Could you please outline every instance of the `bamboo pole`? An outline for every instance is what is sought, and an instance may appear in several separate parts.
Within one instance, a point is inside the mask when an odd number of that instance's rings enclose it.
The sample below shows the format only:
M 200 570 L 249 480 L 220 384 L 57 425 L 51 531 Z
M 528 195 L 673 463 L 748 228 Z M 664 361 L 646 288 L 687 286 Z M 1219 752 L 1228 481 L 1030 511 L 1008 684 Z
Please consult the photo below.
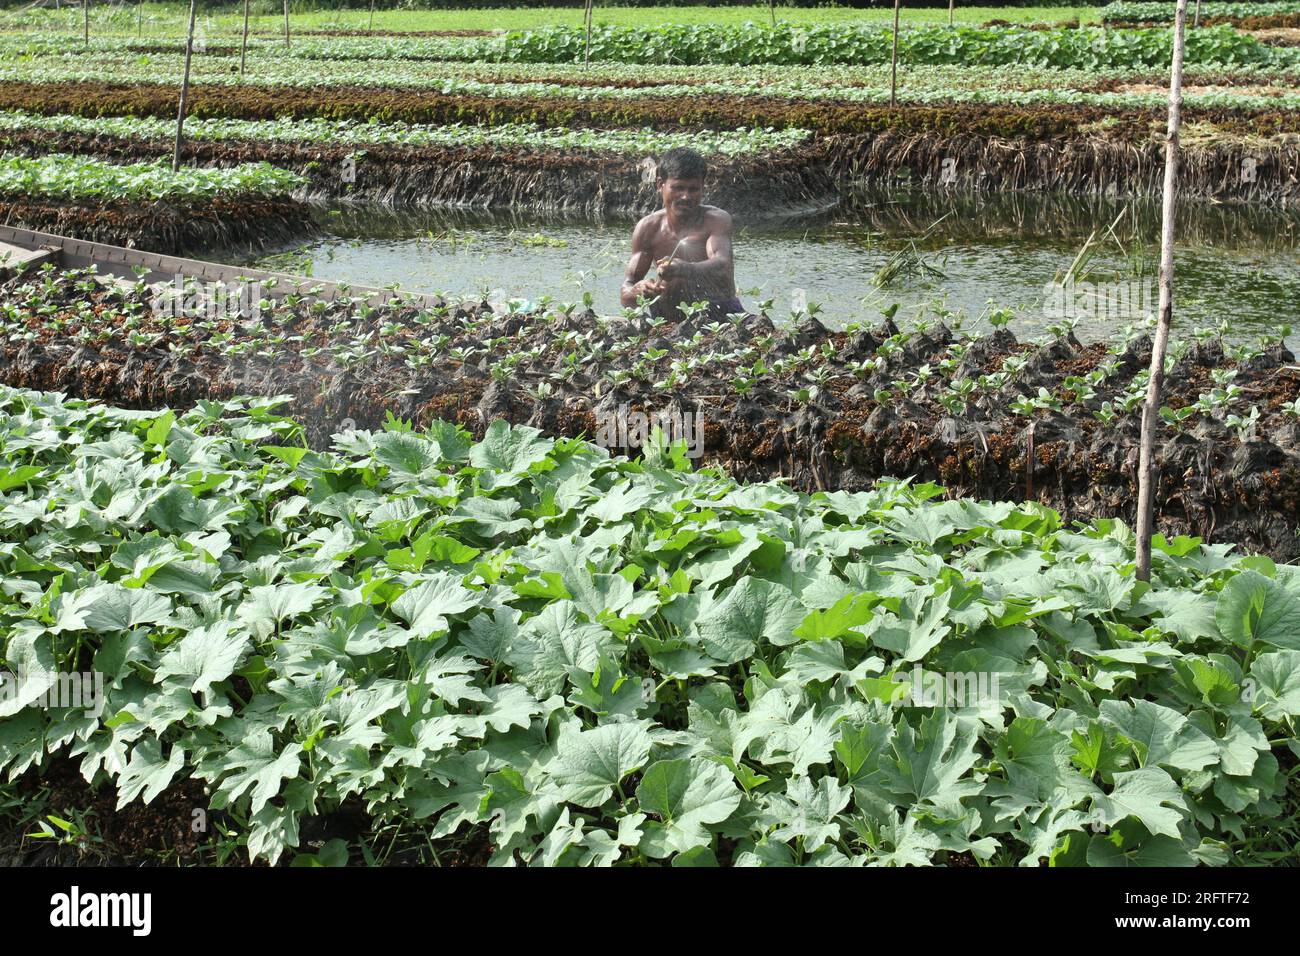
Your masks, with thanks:
M 89 37 L 89 4 L 90 0 L 82 0 L 83 16 L 83 43 L 88 47 Z
M 954 25 L 954 12 L 955 0 L 949 0 L 949 13 L 948 24 L 951 29 Z
M 144 0 L 140 0 L 137 4 L 137 35 L 138 37 L 142 36 L 143 4 Z
M 1174 272 L 1173 254 L 1179 159 L 1179 138 L 1185 27 L 1187 0 L 1178 0 L 1174 28 L 1174 40 L 1171 73 L 1162 218 L 1160 282 L 1157 326 L 1154 338 L 1146 402 L 1143 408 L 1139 466 L 1139 490 L 1136 541 L 1136 578 L 1142 581 L 1150 581 L 1152 539 L 1154 520 L 1154 446 L 1156 429 L 1160 421 L 1159 412 L 1166 354 L 1172 319 Z
M 291 48 L 290 34 L 289 11 L 289 0 L 283 0 L 284 30 L 286 49 Z
M 247 43 L 249 31 L 249 8 L 250 0 L 244 0 L 243 32 L 241 46 L 241 54 L 239 72 L 241 83 L 245 72 Z
M 1201 0 L 1196 0 L 1194 19 L 1193 27 L 1199 28 L 1199 24 L 1201 9 Z
M 897 63 L 898 41 L 900 9 L 900 0 L 894 0 L 893 32 L 891 60 L 891 74 L 890 107 L 896 106 L 897 74 Z
M 368 31 L 373 32 L 373 28 L 375 9 L 375 0 L 370 0 L 370 10 Z
M 775 0 L 769 0 L 769 7 L 772 27 L 775 28 L 776 24 L 775 9 Z
M 194 39 L 196 10 L 197 0 L 190 0 L 189 17 L 184 72 L 179 101 L 177 127 L 172 168 L 174 172 L 179 169 L 183 135 L 183 125 L 186 114 Z
M 586 0 L 584 10 L 585 39 L 584 58 L 584 69 L 589 67 L 592 29 L 592 23 L 594 0 Z

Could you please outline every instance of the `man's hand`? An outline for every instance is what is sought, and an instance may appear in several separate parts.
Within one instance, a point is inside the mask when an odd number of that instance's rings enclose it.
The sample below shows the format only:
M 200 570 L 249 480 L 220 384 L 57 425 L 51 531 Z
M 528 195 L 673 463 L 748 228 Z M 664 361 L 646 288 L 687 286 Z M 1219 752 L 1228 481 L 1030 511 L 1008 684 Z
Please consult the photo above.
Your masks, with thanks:
M 661 281 L 676 281 L 686 278 L 690 264 L 675 260 L 670 257 L 659 260 L 656 264 Z
M 662 277 L 658 279 L 644 279 L 634 284 L 633 289 L 636 295 L 648 299 L 663 295 L 666 290 L 666 285 Z

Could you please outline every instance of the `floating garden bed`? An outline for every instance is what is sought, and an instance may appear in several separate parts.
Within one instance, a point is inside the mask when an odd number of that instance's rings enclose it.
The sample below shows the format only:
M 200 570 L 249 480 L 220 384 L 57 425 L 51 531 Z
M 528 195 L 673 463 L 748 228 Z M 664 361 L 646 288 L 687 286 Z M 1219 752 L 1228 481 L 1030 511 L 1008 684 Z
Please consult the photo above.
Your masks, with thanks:
M 173 173 L 168 163 L 115 164 L 92 158 L 62 154 L 27 156 L 0 155 L 0 219 L 9 225 L 169 254 L 212 248 L 258 248 L 262 243 L 283 241 L 313 228 L 308 208 L 288 195 L 304 183 L 296 174 L 263 163 L 243 164 L 223 169 L 183 168 Z
M 301 174 L 294 192 L 299 199 L 360 200 L 397 205 L 527 209 L 586 213 L 594 216 L 631 215 L 655 204 L 651 155 L 687 143 L 710 154 L 712 198 L 734 211 L 769 214 L 835 204 L 838 189 L 818 149 L 798 149 L 811 135 L 801 130 L 747 130 L 694 134 L 648 130 L 550 130 L 515 125 L 432 127 L 309 119 L 269 121 L 193 118 L 186 123 L 185 161 L 213 167 L 232 167 L 259 160 Z M 0 149 L 39 156 L 51 149 L 125 162 L 171 156 L 175 122 L 158 118 L 123 117 L 101 118 L 10 113 L 0 115 Z
M 196 135 L 185 154 L 204 164 L 229 164 L 258 159 L 294 169 L 311 180 L 308 194 L 324 199 L 348 196 L 389 202 L 583 209 L 605 213 L 633 211 L 650 203 L 652 182 L 640 165 L 648 151 L 692 136 L 683 129 L 701 123 L 712 131 L 699 135 L 701 148 L 718 152 L 714 198 L 729 207 L 826 205 L 867 183 L 895 183 L 904 173 L 913 184 L 976 190 L 1051 190 L 1122 197 L 1158 194 L 1163 176 L 1162 122 L 1154 110 L 1116 114 L 1100 107 L 1079 107 L 857 106 L 744 98 L 673 101 L 660 98 L 614 102 L 480 98 L 411 91 L 336 88 L 329 97 L 298 88 L 198 88 L 190 92 Z M 175 90 L 166 86 L 0 84 L 0 106 L 16 108 L 0 125 L 0 143 L 12 151 L 42 152 L 50 147 L 129 160 L 167 154 L 170 148 L 160 133 L 174 107 Z M 1300 197 L 1300 112 L 1188 110 L 1188 123 L 1202 132 L 1183 152 L 1185 195 L 1288 203 Z M 351 158 L 357 173 L 352 179 L 339 175 L 340 164 Z M 748 120 L 766 124 L 763 128 L 731 129 Z M 1248 159 L 1254 175 L 1241 175 Z M 455 125 L 471 119 L 485 125 Z

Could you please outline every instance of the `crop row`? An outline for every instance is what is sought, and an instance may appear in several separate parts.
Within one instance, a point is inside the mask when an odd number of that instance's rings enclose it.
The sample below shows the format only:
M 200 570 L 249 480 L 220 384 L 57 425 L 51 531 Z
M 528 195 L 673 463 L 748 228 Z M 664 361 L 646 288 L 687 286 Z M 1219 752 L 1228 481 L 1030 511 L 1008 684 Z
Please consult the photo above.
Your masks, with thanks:
M 742 27 L 669 25 L 656 28 L 598 27 L 591 36 L 590 56 L 597 61 L 635 64 L 818 65 L 868 65 L 890 63 L 893 34 L 878 27 L 831 25 L 804 28 L 785 24 L 772 28 L 748 24 Z M 1168 29 L 1132 30 L 1074 29 L 1052 30 L 990 29 L 933 27 L 902 31 L 898 43 L 899 62 L 906 65 L 1023 65 L 1054 69 L 1166 68 L 1171 60 L 1172 38 Z M 540 63 L 581 63 L 587 50 L 585 31 L 569 27 L 555 27 L 542 30 L 466 39 L 379 37 L 301 38 L 292 52 L 296 58 L 312 60 L 454 61 Z M 1243 65 L 1296 66 L 1300 52 L 1274 47 L 1225 26 L 1192 31 L 1187 38 L 1185 58 L 1188 65 Z M 15 37 L 2 44 L 9 56 L 76 55 L 78 45 L 68 37 L 52 36 Z M 89 51 L 119 51 L 124 54 L 178 52 L 176 40 L 99 39 Z M 254 56 L 272 53 L 272 40 L 253 47 Z M 238 54 L 239 50 L 225 45 L 211 48 L 213 53 Z
M 514 124 L 479 126 L 458 124 L 438 126 L 284 118 L 268 121 L 192 117 L 185 125 L 185 137 L 196 140 L 307 143 L 329 146 L 384 146 L 469 148 L 490 147 L 541 150 L 581 150 L 590 152 L 636 155 L 654 154 L 679 146 L 690 146 L 705 154 L 726 157 L 763 154 L 796 147 L 808 140 L 809 131 L 794 129 L 767 129 L 679 133 L 650 130 L 569 130 Z M 91 117 L 10 112 L 0 112 L 0 131 L 37 131 L 137 139 L 174 137 L 176 123 L 158 117 Z
M 567 148 L 468 146 L 349 145 L 325 140 L 185 139 L 181 159 L 186 165 L 224 167 L 263 161 L 301 174 L 307 183 L 294 196 L 304 200 L 368 201 L 401 206 L 532 209 L 549 214 L 564 211 L 600 217 L 641 215 L 657 201 L 644 157 L 638 154 Z M 827 167 L 825 150 L 813 146 L 737 156 L 714 156 L 710 163 L 710 198 L 741 215 L 779 216 L 785 208 L 804 209 L 831 204 L 837 199 L 836 179 Z M 51 150 L 127 163 L 157 161 L 172 156 L 173 142 L 164 136 L 139 137 L 59 129 L 0 129 L 0 149 L 19 155 L 41 156 Z M 107 241 L 154 250 L 155 237 L 145 230 Z
M 232 168 L 214 169 L 183 167 L 177 172 L 162 163 L 114 164 L 88 157 L 53 154 L 39 157 L 0 156 L 0 196 L 63 200 L 79 203 L 128 203 L 205 201 L 218 198 L 237 199 L 284 197 L 305 183 L 301 176 L 265 163 L 249 164 Z
M 647 96 L 578 97 L 572 95 L 528 96 L 511 87 L 493 88 L 484 95 L 444 91 L 332 87 L 328 94 L 294 85 L 251 85 L 233 88 L 216 83 L 191 87 L 191 117 L 269 120 L 284 117 L 442 125 L 456 123 L 495 125 L 508 123 L 570 128 L 646 127 L 673 129 L 797 128 L 820 133 L 960 134 L 1037 140 L 1085 135 L 1123 135 L 1141 142 L 1151 137 L 1159 118 L 1139 105 L 1120 113 L 1115 102 L 1128 94 L 1093 94 L 1096 104 L 1051 103 L 1049 97 L 1022 95 L 1038 103 L 1020 106 L 990 103 L 978 111 L 955 96 L 934 95 L 932 103 L 906 102 L 896 108 L 865 102 L 806 101 L 738 95 L 681 97 Z M 0 82 L 0 109 L 44 114 L 174 116 L 176 87 L 161 83 L 105 84 L 97 78 L 74 82 Z M 1256 109 L 1239 109 L 1245 98 L 1185 97 L 1188 121 L 1209 122 L 1224 133 L 1267 137 L 1300 129 L 1300 110 L 1284 110 L 1289 98 L 1261 100 Z M 1229 106 L 1207 105 L 1227 101 Z
M 127 411 L 8 388 L 0 392 L 2 658 L 25 678 L 0 707 L 0 770 L 38 775 L 57 757 L 78 759 L 85 779 L 116 790 L 119 809 L 202 780 L 210 813 L 257 860 L 289 860 L 312 821 L 359 803 L 365 823 L 434 840 L 485 830 L 492 863 L 587 866 L 668 862 L 678 865 L 1217 865 L 1276 861 L 1293 849 L 1297 744 L 1300 584 L 1296 571 L 1187 539 L 1157 540 L 1151 588 L 1133 580 L 1133 535 L 1112 523 L 1070 530 L 1038 506 L 926 500 L 939 489 L 889 482 L 869 492 L 801 495 L 779 484 L 742 485 L 710 471 L 691 472 L 679 448 L 658 447 L 643 465 L 610 459 L 601 448 L 494 421 L 478 444 L 450 423 L 343 432 L 329 452 L 304 448 L 301 427 L 264 400 L 203 402 L 188 412 Z M 105 703 L 90 718 L 70 708 L 26 706 L 51 694 L 59 673 L 103 672 Z M 342 859 L 371 860 L 344 836 Z
M 435 68 L 403 63 L 333 64 L 325 73 L 309 61 L 286 61 L 263 65 L 241 80 L 233 71 L 238 62 L 227 59 L 212 61 L 193 80 L 206 85 L 333 90 L 347 87 L 417 90 L 458 97 L 503 100 L 543 97 L 581 103 L 633 103 L 645 100 L 685 102 L 725 97 L 753 100 L 731 125 L 771 125 L 746 118 L 765 103 L 785 101 L 853 105 L 878 105 L 889 103 L 888 69 L 875 71 L 852 83 L 819 85 L 796 79 L 743 78 L 633 86 L 615 82 L 604 84 L 535 81 L 503 82 L 448 75 Z M 968 104 L 982 106 L 1093 106 L 1107 109 L 1147 110 L 1167 103 L 1167 93 L 1148 87 L 1127 91 L 1123 80 L 1108 81 L 1105 89 L 1096 89 L 1099 80 L 1093 78 L 1086 89 L 1034 85 L 1032 79 L 1020 85 L 1015 73 L 991 86 L 982 82 L 992 68 L 971 71 L 926 71 L 903 75 L 898 91 L 899 103 L 914 105 Z M 42 59 L 20 64 L 0 64 L 0 82 L 32 84 L 102 83 L 107 74 L 117 83 L 180 83 L 183 65 L 181 57 L 151 58 L 148 64 L 125 62 L 111 57 L 101 63 L 79 58 Z M 1292 93 L 1294 71 L 1279 73 L 1271 68 L 1256 72 L 1234 71 L 1237 84 L 1190 90 L 1183 95 L 1188 108 L 1300 111 L 1300 94 Z
M 410 83 L 425 84 L 438 80 L 476 80 L 484 82 L 543 82 L 563 85 L 644 87 L 664 84 L 689 85 L 713 82 L 744 84 L 757 90 L 776 83 L 790 88 L 876 86 L 888 81 L 889 66 L 721 66 L 717 65 L 557 64 L 443 62 L 380 59 L 365 65 L 378 73 L 378 83 L 401 82 L 395 71 L 402 70 Z M 1051 85 L 1084 90 L 1099 81 L 1157 80 L 1160 71 L 1043 69 L 1015 63 L 996 67 L 964 66 L 911 66 L 906 75 L 908 85 L 930 90 L 976 85 L 986 89 L 1036 89 Z M 173 47 L 160 47 L 143 58 L 117 40 L 91 41 L 89 47 L 62 37 L 60 46 L 43 41 L 31 48 L 32 37 L 0 34 L 0 62 L 21 60 L 31 66 L 79 61 L 98 67 L 127 70 L 158 65 L 170 69 L 179 52 Z M 278 45 L 266 48 L 267 57 L 252 55 L 246 63 L 246 81 L 261 75 L 286 76 L 293 71 L 328 82 L 330 76 L 321 74 L 318 63 L 296 57 L 295 50 Z M 231 66 L 239 63 L 224 48 L 211 47 L 193 57 L 194 76 L 229 75 Z M 1222 68 L 1211 74 L 1196 66 L 1188 66 L 1185 75 L 1189 83 L 1230 82 Z M 1244 65 L 1232 68 L 1231 77 L 1263 80 L 1260 67 Z M 340 60 L 333 69 L 355 71 L 361 66 Z
M 528 124 L 546 128 L 723 129 L 725 139 L 737 122 L 815 134 L 797 148 L 717 156 L 712 195 L 746 214 L 777 206 L 830 205 L 865 182 L 895 182 L 905 169 L 911 183 L 940 185 L 941 173 L 956 164 L 956 187 L 975 190 L 1046 189 L 1117 196 L 1156 195 L 1163 181 L 1162 118 L 1146 113 L 1115 114 L 1095 108 L 899 107 L 713 98 L 678 102 L 662 98 L 605 102 L 594 100 L 494 99 L 366 89 L 335 89 L 330 97 L 295 88 L 194 86 L 190 92 L 190 119 L 205 124 L 209 118 L 268 123 L 264 126 L 220 125 L 228 132 L 270 129 L 271 138 L 189 139 L 182 154 L 195 165 L 228 166 L 259 160 L 294 170 L 310 179 L 305 195 L 329 199 L 347 194 L 404 203 L 583 209 L 592 214 L 631 214 L 652 200 L 633 153 L 497 146 L 350 145 L 348 141 L 275 139 L 293 116 L 315 131 L 351 121 L 357 138 L 396 124 Z M 87 123 L 59 118 L 0 131 L 0 145 L 12 152 L 36 156 L 52 149 L 133 162 L 167 155 L 167 138 L 109 134 L 132 126 L 93 118 L 112 114 L 154 118 L 152 129 L 164 129 L 175 109 L 175 89 L 164 85 L 74 86 L 0 84 L 0 109 L 90 117 Z M 1285 203 L 1295 197 L 1300 151 L 1287 137 L 1300 129 L 1300 112 L 1246 115 L 1233 111 L 1200 112 L 1188 108 L 1188 128 L 1198 134 L 1184 154 L 1184 195 Z M 1249 156 L 1258 175 L 1242 184 L 1240 167 Z M 340 178 L 339 165 L 352 159 L 356 177 Z M 599 143 L 603 133 L 586 133 L 568 141 Z M 383 127 L 365 124 L 382 116 Z
M 1289 0 L 1282 2 L 1216 2 L 1212 0 L 1199 5 L 1198 9 L 1202 20 L 1220 21 L 1300 15 L 1300 2 Z M 1101 10 L 1102 23 L 1166 23 L 1174 20 L 1175 5 L 1167 2 L 1122 0 L 1110 3 Z
M 820 64 L 872 64 L 890 62 L 893 37 L 888 29 L 835 25 L 808 29 L 779 24 L 775 29 L 748 25 L 744 27 L 665 26 L 660 28 L 603 27 L 592 32 L 591 55 L 598 60 L 639 63 Z M 989 65 L 1017 64 L 1084 69 L 1158 67 L 1172 62 L 1172 37 L 1169 30 L 1104 30 L 1092 28 L 1055 30 L 940 28 L 909 29 L 898 34 L 898 55 L 901 63 Z M 575 62 L 583 59 L 586 42 L 584 31 L 564 26 L 546 30 L 466 41 L 458 58 L 531 62 Z M 1193 64 L 1295 64 L 1296 51 L 1278 50 L 1226 27 L 1193 31 L 1186 39 L 1186 60 Z

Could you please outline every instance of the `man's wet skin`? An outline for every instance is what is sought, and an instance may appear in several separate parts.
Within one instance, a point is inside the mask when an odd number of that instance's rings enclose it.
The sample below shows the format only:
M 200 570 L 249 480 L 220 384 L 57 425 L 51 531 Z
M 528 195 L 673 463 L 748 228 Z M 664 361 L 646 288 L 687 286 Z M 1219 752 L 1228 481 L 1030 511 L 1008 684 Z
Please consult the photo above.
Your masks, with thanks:
M 623 305 L 635 305 L 638 297 L 659 299 L 652 308 L 653 314 L 674 319 L 683 317 L 678 304 L 703 301 L 723 306 L 737 306 L 731 246 L 732 218 L 723 210 L 700 202 L 702 181 L 670 179 L 659 183 L 666 207 L 640 220 L 634 232 L 632 254 L 622 292 Z M 646 277 L 653 266 L 658 272 L 657 278 Z

